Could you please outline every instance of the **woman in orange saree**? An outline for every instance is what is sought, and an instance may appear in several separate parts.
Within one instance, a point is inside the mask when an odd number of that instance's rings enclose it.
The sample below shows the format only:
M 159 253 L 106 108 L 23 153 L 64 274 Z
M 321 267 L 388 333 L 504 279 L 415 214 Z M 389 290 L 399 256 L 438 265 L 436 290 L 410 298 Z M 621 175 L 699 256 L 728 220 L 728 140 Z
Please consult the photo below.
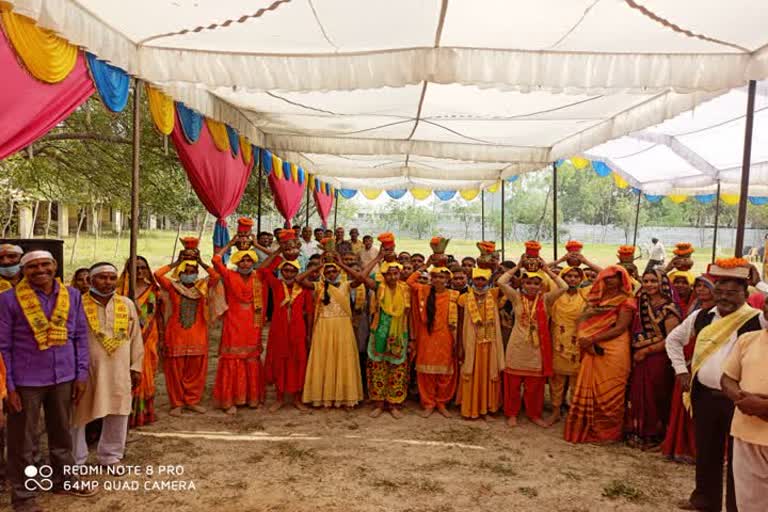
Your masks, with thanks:
M 582 358 L 571 407 L 566 422 L 564 434 L 565 440 L 573 443 L 618 441 L 622 440 L 626 390 L 631 367 L 630 360 L 630 329 L 636 309 L 630 276 L 624 268 L 617 266 L 609 266 L 599 273 L 588 296 L 588 307 L 577 328 L 578 341 L 582 352 Z
M 155 279 L 147 260 L 142 256 L 137 256 L 136 267 L 137 278 L 134 303 L 138 311 L 144 347 L 144 356 L 140 383 L 133 391 L 132 410 L 129 419 L 129 428 L 151 424 L 156 420 L 154 404 L 155 389 L 155 377 L 159 360 L 158 349 L 160 338 L 162 319 L 160 295 L 160 288 Z M 129 296 L 129 275 L 130 259 L 126 263 L 118 282 L 118 293 L 125 296 Z

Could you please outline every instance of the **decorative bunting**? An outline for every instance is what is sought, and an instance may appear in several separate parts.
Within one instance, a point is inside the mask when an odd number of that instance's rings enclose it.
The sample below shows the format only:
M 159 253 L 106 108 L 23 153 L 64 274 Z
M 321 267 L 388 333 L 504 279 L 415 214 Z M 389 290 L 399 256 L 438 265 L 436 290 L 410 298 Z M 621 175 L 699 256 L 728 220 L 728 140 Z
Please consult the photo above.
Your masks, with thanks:
M 291 164 L 283 161 L 282 166 L 282 177 L 278 172 L 278 165 L 274 166 L 275 171 L 269 176 L 268 181 L 275 202 L 275 206 L 287 223 L 290 223 L 292 219 L 296 214 L 304 196 L 304 186 L 290 179 L 291 172 L 290 168 Z M 286 177 L 287 175 L 288 179 L 281 179 Z
M 331 187 L 329 183 L 327 182 L 324 183 L 325 187 L 325 193 L 329 195 L 331 195 Z
M 519 179 L 519 175 L 514 175 L 512 176 L 511 176 L 506 179 L 508 181 L 506 182 L 512 183 L 518 180 Z
M 225 125 L 226 130 L 229 141 L 229 144 L 233 157 L 237 157 L 239 152 L 239 146 L 240 148 L 238 132 L 228 125 Z
M 292 166 L 291 162 L 283 161 L 282 166 L 282 176 L 286 181 L 290 181 L 291 180 L 292 170 Z
M 644 196 L 648 201 L 652 203 L 656 203 L 660 202 L 663 197 L 662 195 L 654 195 L 644 194 Z
M 456 191 L 454 190 L 435 190 L 434 193 L 436 197 L 442 201 L 447 201 L 451 199 L 456 195 Z
M 574 157 L 570 159 L 571 163 L 577 170 L 581 170 L 587 168 L 590 164 L 590 160 L 586 159 L 582 157 Z
M 239 146 L 241 149 L 241 155 L 243 162 L 247 164 L 252 162 L 253 151 L 252 150 L 252 146 L 245 137 L 241 136 L 239 138 Z
M 679 204 L 687 200 L 688 196 L 683 194 L 674 194 L 667 196 L 670 201 L 676 204 Z
M 749 196 L 748 199 L 750 203 L 756 206 L 760 206 L 768 204 L 768 197 Z
M 172 99 L 161 91 L 145 83 L 145 90 L 147 95 L 150 113 L 155 126 L 160 133 L 167 136 L 173 131 L 175 120 L 174 103 Z
M 479 190 L 461 190 L 460 192 L 460 196 L 466 201 L 471 201 L 478 197 L 479 193 Z
M 498 181 L 497 182 L 490 186 L 487 190 L 489 193 L 495 193 L 499 190 L 500 184 L 502 182 Z
M 210 118 L 206 117 L 205 122 L 210 134 L 217 149 L 221 151 L 230 151 L 229 140 L 226 128 L 224 124 Z
M 311 191 L 315 191 L 316 189 L 316 179 L 314 175 L 313 174 L 309 174 L 308 183 L 308 185 Z
M 301 183 L 298 178 L 298 166 L 292 163 L 290 165 L 290 179 L 297 183 Z
M 613 178 L 615 183 L 618 188 L 624 189 L 628 187 L 629 183 L 621 176 L 617 173 L 613 171 Z
M 130 85 L 130 77 L 126 72 L 119 68 L 98 59 L 93 54 L 86 52 L 86 58 L 91 75 L 97 90 L 105 106 L 112 112 L 121 112 L 125 107 L 128 100 Z
M 430 196 L 432 192 L 431 189 L 417 188 L 412 188 L 410 192 L 412 196 L 417 200 L 424 200 Z
M 298 167 L 297 174 L 297 179 L 299 184 L 303 184 L 304 183 L 306 178 L 306 174 L 303 168 L 302 167 Z
M 388 190 L 386 191 L 387 195 L 393 199 L 397 200 L 401 198 L 407 193 L 407 189 L 395 189 L 393 190 Z
M 601 177 L 607 177 L 613 172 L 604 162 L 600 161 L 592 160 L 592 168 L 597 175 Z
M 740 198 L 738 194 L 734 194 L 730 193 L 732 194 L 721 194 L 721 198 L 724 203 L 730 205 L 736 205 L 740 202 L 739 201 Z
M 199 139 L 203 123 L 203 119 L 201 115 L 185 106 L 182 102 L 177 102 L 176 104 L 179 122 L 181 123 L 182 132 L 188 143 L 193 144 Z
M 323 226 L 327 228 L 327 222 L 330 211 L 334 200 L 334 196 L 319 193 L 318 191 L 314 191 L 313 194 L 318 213 L 321 219 Z
M 282 178 L 283 164 L 282 159 L 273 153 L 272 154 L 272 167 L 273 173 L 277 179 Z
M 351 189 L 340 189 L 339 192 L 342 197 L 346 199 L 350 199 L 354 197 L 357 193 L 357 190 Z
M 267 150 L 261 150 L 261 154 L 262 168 L 264 175 L 267 176 L 272 172 L 273 168 L 273 162 L 272 153 Z
M 382 191 L 379 189 L 362 189 L 361 192 L 365 198 L 369 199 L 370 200 L 374 200 L 378 198 Z
M 38 27 L 31 19 L 11 12 L 10 7 L 3 1 L 0 5 L 0 14 L 5 33 L 12 44 L 18 56 L 32 76 L 41 81 L 52 84 L 58 83 L 67 78 L 74 68 L 78 57 L 78 48 L 49 30 Z
M 707 194 L 703 195 L 697 195 L 693 197 L 697 200 L 697 201 L 701 203 L 706 204 L 713 202 L 716 198 L 716 194 Z

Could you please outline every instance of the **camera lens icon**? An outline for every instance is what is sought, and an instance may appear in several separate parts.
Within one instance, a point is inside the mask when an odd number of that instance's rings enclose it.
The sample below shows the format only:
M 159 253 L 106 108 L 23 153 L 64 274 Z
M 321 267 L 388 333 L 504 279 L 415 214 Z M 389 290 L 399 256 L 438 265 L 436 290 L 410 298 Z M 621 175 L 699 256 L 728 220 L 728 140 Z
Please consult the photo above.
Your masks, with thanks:
M 24 473 L 27 478 L 24 483 L 25 488 L 29 491 L 34 491 L 38 490 L 43 491 L 49 491 L 52 489 L 53 485 L 51 478 L 53 471 L 52 467 L 48 465 L 41 465 L 39 468 L 34 465 L 29 465 L 24 468 Z

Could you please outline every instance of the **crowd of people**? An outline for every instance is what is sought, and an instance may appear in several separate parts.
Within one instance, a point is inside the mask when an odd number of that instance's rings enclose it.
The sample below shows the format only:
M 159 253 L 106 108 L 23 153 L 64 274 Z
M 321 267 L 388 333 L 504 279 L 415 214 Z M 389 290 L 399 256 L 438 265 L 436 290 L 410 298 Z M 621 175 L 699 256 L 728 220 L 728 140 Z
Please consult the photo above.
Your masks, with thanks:
M 54 491 L 84 496 L 94 491 L 65 485 L 64 466 L 86 463 L 93 443 L 99 465 L 121 464 L 128 429 L 155 422 L 155 379 L 161 360 L 172 417 L 208 412 L 203 402 L 208 367 L 209 331 L 220 318 L 221 328 L 212 406 L 234 416 L 241 407 L 258 408 L 265 404 L 267 385 L 275 386 L 275 400 L 267 406 L 271 413 L 289 404 L 303 414 L 316 407 L 353 409 L 368 400 L 374 419 L 386 413 L 399 420 L 408 397 L 419 401 L 422 416 L 439 415 L 491 421 L 502 412 L 510 429 L 516 427 L 522 410 L 530 422 L 544 429 L 564 420 L 564 440 L 573 443 L 625 442 L 639 449 L 656 451 L 673 460 L 696 464 L 695 489 L 679 506 L 688 510 L 721 511 L 724 486 L 727 511 L 768 510 L 768 379 L 762 369 L 768 347 L 763 294 L 753 288 L 760 280 L 756 269 L 743 259 L 717 260 L 703 275 L 694 275 L 691 244 L 678 243 L 668 264 L 660 251 L 641 274 L 635 265 L 635 247 L 620 246 L 617 263 L 603 268 L 586 258 L 581 242 L 568 241 L 565 255 L 552 263 L 542 260 L 540 242 L 528 241 L 518 261 L 502 261 L 493 242 L 478 242 L 478 254 L 458 259 L 447 253 L 449 239 L 434 237 L 428 254 L 398 252 L 392 233 L 360 237 L 358 230 L 291 228 L 253 234 L 253 220 L 241 218 L 235 236 L 206 263 L 201 257 L 198 238 L 186 238 L 176 261 L 153 271 L 145 258 L 137 257 L 132 300 L 129 263 L 122 271 L 107 261 L 76 271 L 69 287 L 56 280 L 57 263 L 50 253 L 0 245 L 0 396 L 5 396 L 7 427 L 0 437 L 7 446 L 8 462 L 0 460 L 0 480 L 7 477 L 16 510 L 38 510 L 34 492 L 25 488 L 25 468 L 40 460 L 38 418 L 44 412 Z M 544 416 L 547 385 L 552 413 Z

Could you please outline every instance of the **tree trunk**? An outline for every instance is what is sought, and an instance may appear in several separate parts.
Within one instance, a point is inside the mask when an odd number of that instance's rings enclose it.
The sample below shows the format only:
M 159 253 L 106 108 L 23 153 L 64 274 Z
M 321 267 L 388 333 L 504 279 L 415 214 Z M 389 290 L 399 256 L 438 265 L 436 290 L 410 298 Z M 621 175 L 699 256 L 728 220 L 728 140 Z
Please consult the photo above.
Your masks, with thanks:
M 175 239 L 173 249 L 171 256 L 171 261 L 172 263 L 175 259 L 176 250 L 179 239 L 182 226 L 182 222 L 179 222 L 177 228 L 176 236 Z
M 99 234 L 100 232 L 100 221 L 99 216 L 100 210 L 96 204 L 92 208 L 93 218 L 95 230 L 95 237 L 93 247 L 93 260 L 96 261 L 97 259 L 97 253 L 98 245 L 100 238 Z
M 201 241 L 206 230 L 206 226 L 208 218 L 208 214 L 206 213 L 205 212 L 203 219 L 200 229 L 199 234 L 199 238 Z
M 52 221 L 52 202 L 48 200 L 47 205 L 47 215 L 44 236 L 44 238 L 48 238 L 50 226 Z
M 69 265 L 73 265 L 75 257 L 77 244 L 79 239 L 79 235 L 85 218 L 85 209 L 84 207 L 80 209 L 80 213 L 77 227 L 72 247 Z
M 120 225 L 120 230 L 119 228 L 116 234 L 116 241 L 115 246 L 114 257 L 117 258 L 119 251 L 119 246 L 121 239 L 122 229 L 122 225 Z
M 2 238 L 6 238 L 7 231 L 13 219 L 15 202 L 12 198 L 9 202 L 10 206 L 7 220 L 3 226 L 2 233 Z
M 39 210 L 39 205 L 40 201 L 36 199 L 35 204 L 33 211 L 33 216 L 30 229 L 28 236 L 30 239 L 34 238 L 34 234 L 35 226 L 37 221 Z
M 537 226 L 535 240 L 539 240 L 542 230 L 544 221 L 546 217 L 548 201 L 552 192 L 552 184 L 549 185 L 547 192 L 541 217 L 540 218 Z

